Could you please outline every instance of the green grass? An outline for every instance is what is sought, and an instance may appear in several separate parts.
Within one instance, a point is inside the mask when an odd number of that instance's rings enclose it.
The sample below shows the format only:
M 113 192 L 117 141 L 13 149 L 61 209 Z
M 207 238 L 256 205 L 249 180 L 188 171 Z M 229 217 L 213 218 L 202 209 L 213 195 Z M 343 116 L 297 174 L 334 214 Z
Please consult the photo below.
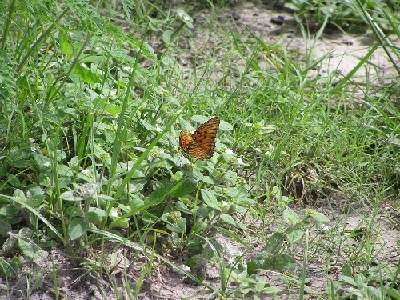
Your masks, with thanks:
M 196 25 L 204 39 L 196 39 L 193 22 L 184 10 L 161 9 L 161 3 L 125 2 L 121 11 L 114 4 L 78 2 L 52 3 L 39 1 L 31 2 L 6 1 L 1 17 L 0 94 L 0 159 L 0 276 L 7 281 L 7 297 L 16 296 L 13 282 L 18 278 L 26 278 L 25 298 L 40 290 L 43 261 L 51 261 L 54 298 L 61 298 L 60 266 L 51 251 L 59 250 L 81 269 L 79 277 L 106 278 L 114 298 L 122 298 L 124 293 L 134 299 L 146 286 L 146 280 L 164 268 L 168 268 L 207 288 L 206 294 L 221 298 L 257 298 L 265 294 L 278 296 L 282 291 L 300 299 L 311 295 L 320 299 L 356 298 L 399 299 L 399 266 L 389 260 L 380 236 L 390 237 L 380 222 L 381 215 L 389 219 L 390 213 L 382 210 L 389 206 L 398 212 L 400 170 L 398 80 L 391 85 L 376 86 L 366 81 L 362 98 L 354 92 L 353 76 L 375 51 L 375 46 L 347 76 L 320 78 L 310 75 L 317 63 L 312 53 L 293 53 L 276 44 L 270 45 L 251 32 L 240 33 L 218 22 L 218 8 L 213 6 L 209 22 Z M 198 125 L 215 115 L 221 119 L 214 158 L 204 161 L 187 160 L 177 149 L 180 130 L 194 131 Z M 395 61 L 400 52 L 387 38 L 358 1 L 353 7 Z M 218 287 L 204 281 L 204 269 L 215 265 Z M 395 15 L 382 5 L 387 25 L 399 36 Z M 307 285 L 311 279 L 326 277 L 326 288 L 317 291 Z M 359 219 L 355 227 L 363 229 L 346 232 L 346 220 L 354 221 L 354 212 Z M 110 293 L 100 279 L 96 285 L 105 298 Z M 113 272 L 122 268 L 124 291 Z M 398 222 L 394 221 L 391 233 L 398 235 Z M 306 64 L 298 63 L 298 56 L 304 56 Z M 309 34 L 303 24 L 302 33 L 305 39 Z M 27 270 L 28 262 L 33 262 L 34 270 Z M 319 276 L 313 277 L 312 271 L 318 267 Z M 314 38 L 322 34 L 326 22 Z M 178 258 L 191 269 L 182 267 Z M 259 277 L 260 271 L 269 276 Z

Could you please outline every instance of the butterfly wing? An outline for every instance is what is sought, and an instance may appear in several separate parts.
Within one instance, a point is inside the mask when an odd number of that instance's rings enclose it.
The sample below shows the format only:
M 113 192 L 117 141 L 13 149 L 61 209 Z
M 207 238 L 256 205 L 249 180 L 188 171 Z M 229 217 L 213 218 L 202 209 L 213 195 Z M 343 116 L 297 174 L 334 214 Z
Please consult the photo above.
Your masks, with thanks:
M 194 140 L 192 136 L 188 132 L 184 131 L 183 130 L 180 134 L 179 141 L 180 148 L 183 152 L 185 154 L 188 156 L 192 156 L 204 160 L 207 156 L 207 155 L 198 145 Z
M 180 148 L 186 153 L 194 157 L 202 160 L 211 158 L 213 156 L 215 147 L 215 140 L 218 129 L 220 123 L 220 119 L 215 117 L 209 120 L 203 124 L 191 135 L 185 131 L 181 131 L 179 139 Z
M 181 149 L 185 152 L 187 152 L 187 149 L 194 146 L 194 141 L 192 137 L 189 133 L 185 131 L 181 131 L 179 138 L 179 143 L 180 149 Z
M 208 159 L 212 157 L 214 153 L 215 147 L 215 141 L 220 122 L 220 119 L 215 117 L 209 120 L 200 126 L 192 135 L 192 137 L 199 149 L 196 149 L 196 155 L 192 155 L 200 159 Z

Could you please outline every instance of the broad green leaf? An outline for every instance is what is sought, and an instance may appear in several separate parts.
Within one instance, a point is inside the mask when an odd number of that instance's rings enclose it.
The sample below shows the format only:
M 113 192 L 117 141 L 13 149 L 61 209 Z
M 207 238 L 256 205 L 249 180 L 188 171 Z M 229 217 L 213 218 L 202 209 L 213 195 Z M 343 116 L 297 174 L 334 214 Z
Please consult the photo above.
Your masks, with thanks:
M 252 260 L 248 261 L 247 260 L 246 266 L 247 264 L 247 274 L 249 275 L 253 275 L 258 273 L 258 271 L 260 268 L 258 263 Z
M 296 265 L 296 260 L 292 257 L 286 254 L 280 254 L 272 256 L 267 260 L 267 264 L 269 268 L 280 271 L 288 270 L 292 270 Z
M 37 194 L 30 197 L 28 197 L 26 203 L 31 207 L 37 207 L 41 205 L 44 201 L 46 199 L 46 195 L 43 195 Z
M 19 238 L 18 241 L 18 245 L 20 249 L 24 256 L 28 257 L 37 263 L 47 258 L 48 254 L 49 253 L 43 250 L 32 242 L 28 242 L 21 238 Z
M 167 46 L 171 44 L 171 37 L 173 34 L 174 33 L 170 30 L 165 30 L 162 35 L 162 39 Z
M 220 217 L 222 221 L 234 227 L 237 227 L 236 221 L 231 216 L 227 214 L 221 214 Z
M 75 191 L 71 190 L 69 191 L 67 191 L 61 194 L 60 197 L 62 200 L 69 201 L 81 201 L 84 199 L 78 195 Z
M 220 210 L 217 199 L 215 196 L 214 192 L 206 190 L 201 190 L 202 197 L 203 201 L 207 204 L 207 206 L 212 208 L 216 210 Z
M 86 232 L 87 228 L 87 224 L 83 219 L 77 218 L 75 219 L 74 219 L 70 222 L 68 227 L 70 240 L 75 240 L 79 238 Z
M 267 241 L 264 249 L 269 253 L 278 253 L 282 248 L 283 244 L 283 240 L 284 236 L 283 234 L 279 232 L 275 232 Z
M 14 197 L 17 197 L 20 201 L 24 201 L 24 202 L 26 201 L 26 197 L 23 191 L 19 189 L 15 189 L 17 190 L 14 190 Z
M 90 207 L 86 215 L 87 220 L 95 224 L 99 224 L 103 222 L 107 217 L 107 212 L 99 208 Z
M 8 218 L 11 217 L 15 216 L 18 212 L 19 211 L 17 207 L 11 204 L 10 204 L 3 206 L 0 210 L 0 215 L 8 217 Z
M 284 218 L 289 224 L 294 225 L 300 223 L 302 221 L 298 214 L 289 208 L 286 208 L 284 212 L 283 211 L 283 216 Z
M 201 220 L 196 220 L 196 221 L 192 227 L 191 229 L 191 233 L 196 234 L 201 234 L 207 227 L 207 223 Z
M 0 220 L 0 237 L 6 237 L 8 236 L 8 232 L 12 230 L 11 225 L 8 223 L 4 221 Z
M 71 219 L 77 217 L 81 217 L 82 215 L 82 210 L 75 206 L 69 206 L 65 211 L 65 216 L 69 219 Z
M 75 65 L 74 69 L 74 73 L 79 76 L 82 80 L 83 81 L 89 84 L 94 84 L 100 81 L 98 77 L 92 72 L 88 69 L 83 67 L 80 65 Z
M 311 217 L 317 222 L 322 223 L 326 223 L 330 222 L 330 219 L 325 215 L 319 212 L 312 209 L 308 209 L 307 212 L 307 214 Z
M 116 227 L 122 228 L 126 229 L 130 227 L 130 219 L 128 218 L 118 218 L 111 223 L 113 224 L 109 226 L 109 229 Z
M 106 112 L 114 116 L 116 116 L 120 113 L 122 108 L 120 107 L 122 106 L 112 105 L 111 105 L 106 108 Z
M 21 266 L 21 262 L 20 264 L 19 261 L 15 259 L 12 261 L 6 261 L 4 258 L 0 257 L 0 276 L 1 278 L 5 278 L 7 279 L 18 274 L 18 270 Z
M 295 230 L 293 230 L 289 233 L 286 234 L 288 241 L 290 241 L 292 243 L 297 242 L 301 240 L 304 234 L 304 231 L 299 229 Z
M 292 257 L 285 254 L 274 254 L 272 255 L 266 252 L 258 254 L 248 263 L 248 268 L 250 264 L 251 271 L 254 271 L 255 269 L 272 270 L 276 270 L 280 271 L 289 270 L 293 269 L 296 265 L 296 260 Z
M 235 187 L 227 188 L 227 192 L 228 194 L 236 204 L 244 207 L 248 207 L 252 205 L 254 202 L 254 200 L 250 198 L 250 196 L 248 192 L 244 186 L 238 186 L 240 187 Z
M 184 10 L 180 9 L 178 9 L 177 12 L 177 14 L 186 25 L 187 27 L 192 29 L 194 28 L 193 24 L 193 20 L 191 16 L 187 14 Z
M 192 179 L 188 178 L 190 179 L 184 179 L 181 181 L 171 189 L 170 195 L 177 198 L 186 196 L 186 195 L 190 194 L 197 189 L 197 182 L 196 182 Z
M 178 234 L 184 234 L 186 231 L 186 218 L 179 218 L 175 223 L 171 224 L 172 223 L 167 223 L 166 228 L 167 226 L 167 229 Z
M 60 32 L 59 30 L 59 35 L 58 35 L 61 48 L 61 53 L 66 55 L 69 56 L 73 53 L 73 49 L 70 43 L 69 42 L 68 36 L 65 31 L 61 30 Z
M 348 264 L 344 264 L 342 268 L 342 275 L 350 277 L 354 275 L 353 274 L 351 266 Z
M 151 203 L 153 203 L 150 205 L 156 205 L 162 202 L 163 200 L 168 194 L 170 190 L 170 187 L 168 186 L 164 186 L 162 187 L 157 189 L 152 192 L 149 197 L 149 202 L 146 201 L 146 204 Z

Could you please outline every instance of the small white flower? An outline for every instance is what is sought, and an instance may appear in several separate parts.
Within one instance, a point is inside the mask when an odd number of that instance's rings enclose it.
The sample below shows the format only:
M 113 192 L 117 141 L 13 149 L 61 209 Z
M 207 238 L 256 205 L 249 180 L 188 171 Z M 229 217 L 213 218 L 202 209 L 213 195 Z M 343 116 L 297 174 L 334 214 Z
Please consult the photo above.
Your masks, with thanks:
M 327 225 L 323 224 L 321 224 L 320 227 L 322 232 L 325 233 L 329 231 L 330 229 L 331 231 L 331 227 Z
M 123 69 L 123 70 L 128 72 L 132 72 L 133 70 L 131 67 L 125 66 L 121 68 Z
M 110 216 L 114 218 L 117 218 L 118 216 L 118 212 L 116 208 L 111 208 L 110 212 Z

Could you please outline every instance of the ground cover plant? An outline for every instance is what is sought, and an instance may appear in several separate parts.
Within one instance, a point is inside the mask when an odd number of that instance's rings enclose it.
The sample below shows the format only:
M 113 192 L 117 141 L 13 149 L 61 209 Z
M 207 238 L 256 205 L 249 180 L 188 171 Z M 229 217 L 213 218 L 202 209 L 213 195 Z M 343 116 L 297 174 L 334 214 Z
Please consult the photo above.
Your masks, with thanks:
M 318 22 L 322 23 L 326 17 L 329 17 L 329 21 L 339 27 L 352 32 L 365 33 L 370 27 L 368 26 L 358 8 L 363 7 L 368 14 L 377 22 L 378 22 L 381 29 L 390 31 L 394 27 L 390 23 L 392 19 L 386 18 L 385 12 L 388 7 L 397 20 L 399 16 L 399 1 L 395 0 L 391 1 L 365 1 L 361 0 L 353 1 L 335 1 L 305 0 L 284 1 L 284 7 L 285 7 L 296 12 L 307 21 L 314 22 Z
M 0 90 L 1 106 L 0 223 L 0 295 L 4 298 L 41 299 L 44 293 L 52 299 L 87 298 L 133 299 L 142 297 L 248 299 L 282 298 L 351 299 L 400 299 L 399 222 L 400 139 L 399 78 L 391 78 L 390 84 L 374 84 L 369 81 L 357 82 L 353 74 L 370 63 L 369 59 L 379 47 L 384 49 L 396 69 L 400 51 L 389 34 L 400 37 L 396 12 L 379 1 L 372 8 L 358 1 L 347 3 L 376 39 L 376 43 L 349 74 L 333 72 L 321 77 L 313 72 L 327 56 L 316 59 L 312 47 L 306 52 L 290 51 L 248 28 L 240 28 L 233 17 L 227 22 L 221 21 L 224 2 L 171 3 L 158 1 L 85 2 L 79 1 L 57 2 L 4 0 L 1 21 Z M 195 132 L 205 121 L 219 119 L 214 151 L 204 157 L 179 143 L 180 131 Z M 330 16 L 326 14 L 316 34 L 311 34 L 299 17 L 298 35 L 305 40 L 316 41 L 321 38 Z M 385 16 L 384 29 L 373 15 L 378 9 Z

